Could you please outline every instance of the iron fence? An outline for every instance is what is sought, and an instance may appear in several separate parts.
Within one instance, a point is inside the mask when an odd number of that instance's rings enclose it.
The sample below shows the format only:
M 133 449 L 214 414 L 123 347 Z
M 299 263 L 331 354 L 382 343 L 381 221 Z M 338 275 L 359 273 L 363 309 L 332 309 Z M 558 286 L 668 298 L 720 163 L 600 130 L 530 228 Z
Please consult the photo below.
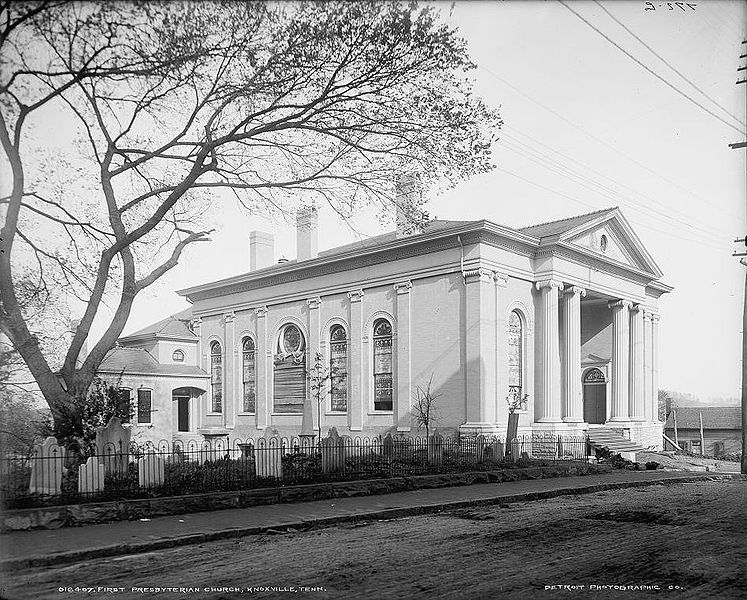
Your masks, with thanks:
M 561 461 L 586 461 L 591 452 L 587 437 L 533 435 L 515 438 L 508 443 L 497 437 L 357 437 L 327 438 L 314 442 L 307 438 L 285 437 L 205 441 L 148 443 L 121 448 L 110 444 L 99 451 L 82 452 L 76 449 L 53 448 L 46 453 L 37 448 L 34 455 L 7 457 L 0 460 L 0 491 L 5 509 L 97 501 L 131 499 L 221 491 L 232 491 L 301 484 L 370 479 L 548 465 Z

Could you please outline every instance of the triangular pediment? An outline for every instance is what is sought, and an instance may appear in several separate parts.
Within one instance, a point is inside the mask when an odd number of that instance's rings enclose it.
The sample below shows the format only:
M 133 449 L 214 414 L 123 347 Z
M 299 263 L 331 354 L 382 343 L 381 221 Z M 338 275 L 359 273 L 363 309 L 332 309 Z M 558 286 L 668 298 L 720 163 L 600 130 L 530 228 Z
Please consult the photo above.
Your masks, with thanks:
M 608 259 L 648 273 L 657 278 L 661 276 L 661 272 L 657 265 L 627 221 L 622 215 L 618 209 L 597 219 L 565 232 L 557 240 L 582 249 L 587 253 Z

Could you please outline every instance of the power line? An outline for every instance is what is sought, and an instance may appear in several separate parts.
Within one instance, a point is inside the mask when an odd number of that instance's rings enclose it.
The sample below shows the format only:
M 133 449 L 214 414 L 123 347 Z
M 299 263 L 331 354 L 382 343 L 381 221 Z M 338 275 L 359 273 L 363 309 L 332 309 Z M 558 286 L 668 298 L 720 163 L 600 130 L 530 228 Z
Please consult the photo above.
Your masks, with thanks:
M 562 0 L 558 0 L 561 4 L 592 29 L 636 63 L 679 94 L 724 124 L 742 133 L 743 130 L 730 123 L 669 82 L 615 42 L 569 6 Z
M 667 66 L 714 104 L 745 127 L 746 124 L 711 97 L 664 58 L 659 54 L 649 45 L 618 19 L 603 5 L 597 0 L 593 1 L 617 23 Z

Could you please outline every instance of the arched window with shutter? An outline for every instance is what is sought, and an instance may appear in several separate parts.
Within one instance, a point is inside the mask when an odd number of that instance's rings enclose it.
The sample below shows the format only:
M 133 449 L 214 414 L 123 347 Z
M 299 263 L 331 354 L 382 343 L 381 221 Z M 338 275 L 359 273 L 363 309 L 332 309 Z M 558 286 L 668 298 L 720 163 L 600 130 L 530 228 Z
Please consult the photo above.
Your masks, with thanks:
M 300 328 L 291 322 L 281 327 L 279 332 L 275 349 L 273 387 L 274 409 L 275 413 L 302 413 L 306 394 L 306 355 L 305 340 Z
M 331 398 L 331 412 L 347 412 L 347 363 L 348 349 L 347 336 L 344 328 L 340 325 L 334 325 L 330 330 L 330 376 Z
M 242 410 L 246 413 L 255 413 L 256 407 L 256 371 L 255 348 L 254 340 L 250 337 L 246 337 L 243 341 L 242 346 L 243 394 L 243 401 Z
M 393 410 L 392 388 L 393 388 L 392 365 L 392 326 L 386 319 L 377 319 L 374 323 L 373 347 L 374 397 L 374 410 L 389 411 Z
M 211 408 L 214 413 L 222 413 L 223 383 L 223 364 L 222 348 L 220 343 L 216 341 L 210 345 L 211 365 L 211 380 L 212 402 Z
M 523 404 L 522 399 L 525 394 L 524 387 L 524 331 L 523 322 L 521 316 L 516 309 L 509 314 L 508 327 L 508 394 L 511 401 L 518 401 Z

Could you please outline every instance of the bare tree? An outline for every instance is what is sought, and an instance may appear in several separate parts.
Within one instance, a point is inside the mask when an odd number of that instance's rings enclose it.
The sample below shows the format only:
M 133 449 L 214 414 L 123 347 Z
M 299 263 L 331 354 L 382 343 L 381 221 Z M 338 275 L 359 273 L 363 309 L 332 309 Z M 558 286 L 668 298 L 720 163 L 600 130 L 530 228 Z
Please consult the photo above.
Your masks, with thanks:
M 0 140 L 12 187 L 2 200 L 5 216 L 0 235 L 0 327 L 21 354 L 56 419 L 80 420 L 71 398 L 83 398 L 103 358 L 122 332 L 136 296 L 174 267 L 187 245 L 207 240 L 211 229 L 204 223 L 219 189 L 230 190 L 248 211 L 290 210 L 302 199 L 325 202 L 343 217 L 349 217 L 362 202 L 385 204 L 392 201 L 393 180 L 404 171 L 417 172 L 425 189 L 434 189 L 490 169 L 490 147 L 502 120 L 473 95 L 466 73 L 474 67 L 456 30 L 439 23 L 435 10 L 397 2 L 303 2 L 295 4 L 246 2 L 7 2 L 0 2 Z M 66 304 L 83 314 L 58 366 L 48 358 L 49 347 L 40 341 L 39 310 L 27 310 L 21 296 L 34 298 L 39 307 Z M 75 366 L 93 323 L 108 301 L 113 315 L 81 364 Z M 61 153 L 42 128 L 52 120 L 66 120 L 73 140 Z
M 425 429 L 427 438 L 430 438 L 430 429 L 434 426 L 438 419 L 437 399 L 443 394 L 435 394 L 432 390 L 432 383 L 433 375 L 432 373 L 424 390 L 420 385 L 416 387 L 414 402 L 412 409 L 412 414 L 415 421 L 419 428 Z

